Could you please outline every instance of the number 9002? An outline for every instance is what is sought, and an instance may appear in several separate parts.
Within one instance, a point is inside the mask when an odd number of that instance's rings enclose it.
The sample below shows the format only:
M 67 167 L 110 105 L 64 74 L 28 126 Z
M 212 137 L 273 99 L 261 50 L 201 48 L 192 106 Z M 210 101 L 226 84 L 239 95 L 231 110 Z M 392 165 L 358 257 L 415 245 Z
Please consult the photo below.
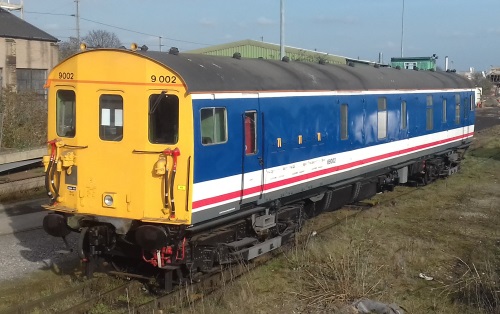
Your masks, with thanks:
M 156 82 L 163 83 L 176 83 L 177 79 L 177 77 L 175 76 L 171 76 L 165 75 L 167 76 L 159 75 L 161 76 L 151 75 L 151 82 L 156 83 Z
M 59 79 L 66 79 L 70 80 L 74 79 L 74 74 L 70 72 L 59 72 L 58 75 Z

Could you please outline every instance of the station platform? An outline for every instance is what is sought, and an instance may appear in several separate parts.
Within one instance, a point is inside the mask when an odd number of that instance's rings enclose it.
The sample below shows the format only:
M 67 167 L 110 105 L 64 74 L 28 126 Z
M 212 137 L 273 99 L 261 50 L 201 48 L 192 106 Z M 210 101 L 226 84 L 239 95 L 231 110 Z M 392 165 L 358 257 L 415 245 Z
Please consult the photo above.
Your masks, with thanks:
M 29 165 L 39 163 L 42 161 L 42 156 L 47 154 L 47 148 L 43 147 L 38 148 L 23 150 L 6 150 L 4 149 L 0 151 L 0 173 L 10 170 Z

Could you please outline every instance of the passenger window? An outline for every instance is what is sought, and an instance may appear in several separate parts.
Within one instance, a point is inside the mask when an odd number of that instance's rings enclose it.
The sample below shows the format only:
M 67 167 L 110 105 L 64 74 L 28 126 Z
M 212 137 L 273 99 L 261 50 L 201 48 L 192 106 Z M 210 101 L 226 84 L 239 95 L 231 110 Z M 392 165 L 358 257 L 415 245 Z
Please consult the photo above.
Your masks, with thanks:
M 148 136 L 150 143 L 157 144 L 175 144 L 178 142 L 179 120 L 179 98 L 175 95 L 162 93 L 160 94 L 154 94 L 149 96 L 149 132 Z
M 402 101 L 401 104 L 401 129 L 403 130 L 407 129 L 407 105 L 406 101 Z
M 245 132 L 245 155 L 251 155 L 257 153 L 257 137 L 256 130 L 257 132 L 256 124 L 257 120 L 257 115 L 255 111 L 245 112 L 244 128 Z
M 433 104 L 433 99 L 432 95 L 428 95 L 426 99 L 427 107 L 432 106 Z
M 447 101 L 448 100 L 444 99 L 442 101 L 442 122 L 445 123 L 446 123 L 447 119 Z
M 203 145 L 209 145 L 214 144 L 223 143 L 227 141 L 227 127 L 226 108 L 218 108 L 212 107 L 210 108 L 205 108 L 201 109 L 201 140 Z
M 100 139 L 108 141 L 121 141 L 123 137 L 123 98 L 119 95 L 102 94 L 99 99 L 100 117 L 100 122 L 99 133 Z
M 474 98 L 475 97 L 471 95 L 469 98 L 470 110 L 471 111 L 473 111 L 475 107 Z
M 432 130 L 433 128 L 433 106 L 431 101 L 430 105 L 428 101 L 426 111 L 426 130 Z
M 76 96 L 74 91 L 68 90 L 58 90 L 56 96 L 56 132 L 58 136 L 71 138 L 75 137 L 76 131 Z
M 378 139 L 383 139 L 387 137 L 387 115 L 388 117 L 387 108 L 387 101 L 385 97 L 380 97 L 382 98 L 378 98 Z
M 455 96 L 455 104 L 456 102 L 455 109 L 455 124 L 460 124 L 460 96 L 461 95 L 457 94 Z
M 345 140 L 348 139 L 348 105 L 346 104 L 342 104 L 341 107 L 341 117 L 340 126 L 341 140 Z

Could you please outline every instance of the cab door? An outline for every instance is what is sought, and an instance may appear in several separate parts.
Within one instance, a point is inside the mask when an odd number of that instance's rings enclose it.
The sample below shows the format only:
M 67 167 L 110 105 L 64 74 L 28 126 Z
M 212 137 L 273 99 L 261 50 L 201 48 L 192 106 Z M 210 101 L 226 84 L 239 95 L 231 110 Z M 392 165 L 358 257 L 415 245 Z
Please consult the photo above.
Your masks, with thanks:
M 263 193 L 263 184 L 264 180 L 263 173 L 264 166 L 263 153 L 262 122 L 263 116 L 260 114 L 258 98 L 252 98 L 251 104 L 244 106 L 244 110 L 241 114 L 241 126 L 243 133 L 241 144 L 242 160 L 242 168 L 241 193 L 240 204 L 257 200 L 261 198 Z

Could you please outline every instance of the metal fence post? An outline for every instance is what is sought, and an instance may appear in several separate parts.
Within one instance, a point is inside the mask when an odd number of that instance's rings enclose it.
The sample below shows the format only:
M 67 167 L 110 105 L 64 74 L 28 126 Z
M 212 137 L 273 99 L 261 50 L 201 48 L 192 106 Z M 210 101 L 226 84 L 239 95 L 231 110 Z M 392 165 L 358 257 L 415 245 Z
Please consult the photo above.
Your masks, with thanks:
M 0 114 L 0 150 L 2 146 L 3 129 L 4 116 L 3 112 L 1 113 Z

